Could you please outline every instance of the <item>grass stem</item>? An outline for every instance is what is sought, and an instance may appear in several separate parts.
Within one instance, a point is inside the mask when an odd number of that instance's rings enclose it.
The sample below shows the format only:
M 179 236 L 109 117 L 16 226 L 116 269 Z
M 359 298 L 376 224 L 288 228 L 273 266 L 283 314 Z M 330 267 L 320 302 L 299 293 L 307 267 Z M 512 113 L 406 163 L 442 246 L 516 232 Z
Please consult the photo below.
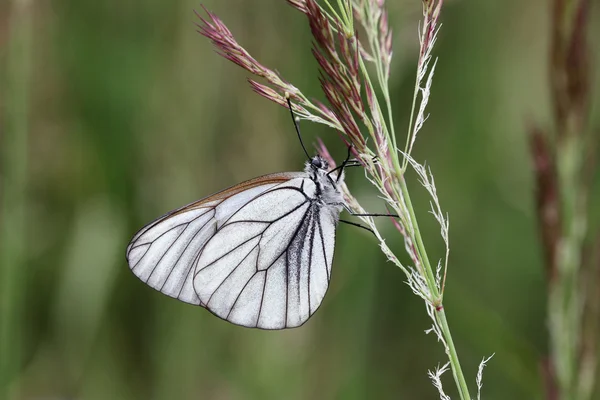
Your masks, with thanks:
M 447 321 L 444 308 L 442 307 L 436 309 L 436 316 L 447 344 L 448 355 L 455 382 L 461 398 L 461 400 L 471 400 L 467 384 L 462 371 L 455 347 Z

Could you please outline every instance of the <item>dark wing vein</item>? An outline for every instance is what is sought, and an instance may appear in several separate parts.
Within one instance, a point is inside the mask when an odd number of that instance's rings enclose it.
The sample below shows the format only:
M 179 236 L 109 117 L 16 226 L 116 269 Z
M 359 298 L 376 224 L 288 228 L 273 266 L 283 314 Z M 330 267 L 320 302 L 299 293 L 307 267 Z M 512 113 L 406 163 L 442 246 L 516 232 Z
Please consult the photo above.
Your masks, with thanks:
M 196 275 L 201 271 L 214 264 L 220 260 L 233 252 L 250 241 L 262 235 L 262 233 L 261 233 L 247 239 L 229 251 L 220 256 L 207 265 L 200 269 L 195 273 Z M 257 222 L 259 221 L 255 221 L 253 222 Z
M 308 267 L 307 279 L 308 279 L 307 285 L 308 301 L 308 306 L 309 314 L 311 314 L 311 273 L 312 265 L 313 251 L 314 239 L 316 232 L 316 230 L 313 224 L 313 227 L 309 241 L 310 250 L 309 254 Z M 313 216 L 313 220 L 316 219 Z
M 175 267 L 179 262 L 180 261 L 182 256 L 185 252 L 191 243 L 193 242 L 200 232 L 202 232 L 208 223 L 211 222 L 212 217 L 211 217 L 200 227 L 188 242 L 183 250 L 178 257 L 173 266 L 169 272 L 166 278 L 161 287 L 161 292 L 164 287 L 164 286 L 169 279 Z M 193 267 L 194 262 L 192 262 L 188 268 L 191 269 L 192 265 Z M 187 281 L 187 276 L 190 272 L 186 273 L 186 279 Z M 181 294 L 181 289 L 182 289 L 184 285 L 182 285 L 179 295 Z
M 227 225 L 228 225 L 230 220 L 239 212 L 245 207 L 249 204 L 258 199 L 268 194 L 276 191 L 285 190 L 294 190 L 299 192 L 305 197 L 306 201 L 302 203 L 303 205 L 307 201 L 312 201 L 303 191 L 296 187 L 292 186 L 285 186 L 281 187 L 277 186 L 267 190 L 257 195 L 241 207 L 235 212 L 223 223 L 219 229 L 223 229 Z M 270 222 L 268 221 L 248 221 L 238 220 L 237 222 Z M 271 222 L 275 222 L 275 220 Z
M 301 278 L 302 260 L 303 262 L 302 256 L 304 248 L 306 242 L 304 238 L 306 238 L 313 222 L 313 218 L 314 212 L 313 207 L 310 207 L 310 216 L 308 222 L 304 225 L 299 233 L 300 238 L 296 256 L 296 264 L 297 268 L 296 275 L 296 280 L 298 295 L 298 307 L 300 311 L 301 296 L 300 283 Z
M 149 250 L 152 245 L 158 240 L 166 234 L 184 225 L 188 225 L 207 213 L 203 213 L 184 223 L 179 224 L 170 228 L 158 236 L 153 240 L 148 242 L 142 243 L 130 248 L 127 254 L 128 258 L 132 250 L 138 247 L 145 245 L 150 245 L 148 250 Z M 160 262 L 164 256 L 185 230 L 184 228 L 176 239 L 169 246 L 159 261 Z M 134 270 L 144 258 L 148 252 L 147 250 L 143 256 L 139 259 L 133 267 L 131 267 L 131 270 Z M 142 235 L 148 232 L 152 228 L 146 230 Z
M 242 288 L 236 297 L 236 298 L 231 307 L 226 317 L 226 319 L 229 319 L 229 317 L 232 311 L 234 310 L 237 303 L 242 293 L 248 285 L 250 281 L 255 277 L 258 272 L 257 270 L 247 281 L 243 286 Z
M 208 305 L 213 296 L 222 286 L 231 276 L 236 270 L 252 253 L 257 246 L 258 248 L 258 244 L 252 248 L 240 261 L 223 280 L 220 284 L 216 287 L 206 303 Z M 239 295 L 238 293 L 238 299 L 241 292 L 241 290 Z M 256 238 L 258 235 L 254 237 Z M 237 297 L 236 300 L 237 302 Z M 232 308 L 233 310 L 233 305 Z
M 323 253 L 323 257 L 325 262 L 324 264 L 325 264 L 326 273 L 328 281 L 330 281 L 329 265 L 328 262 L 327 258 L 327 254 L 325 250 L 325 240 L 321 223 L 321 215 L 320 215 L 316 218 L 319 229 L 319 233 L 321 238 L 321 245 Z
M 188 222 L 187 225 L 184 229 L 183 228 L 179 234 L 167 248 L 155 264 L 151 272 L 146 280 L 146 282 L 148 282 L 152 276 L 155 271 L 157 267 L 165 256 L 171 249 L 173 246 L 179 239 L 189 226 Z
M 193 269 L 193 266 L 196 265 L 201 253 L 201 250 L 195 257 L 193 261 L 190 265 L 188 270 L 186 274 L 186 277 L 184 281 L 185 282 L 188 280 L 189 276 Z M 185 286 L 186 285 L 182 285 L 180 289 L 177 297 L 179 298 L 183 289 Z M 203 304 L 197 293 L 196 292 L 196 296 L 201 304 Z
M 150 249 L 151 245 L 152 244 L 150 244 L 142 256 L 135 264 L 131 269 L 133 272 L 133 270 L 141 261 L 146 255 Z M 128 255 L 129 257 L 129 254 Z
M 206 212 L 195 217 L 191 220 L 187 222 L 183 222 L 172 227 L 167 230 L 158 236 L 153 240 L 147 242 L 136 244 L 137 245 L 131 247 L 128 252 L 129 253 L 134 249 L 138 247 L 150 244 L 152 244 L 163 236 L 167 233 L 183 225 L 187 225 L 195 220 L 200 217 L 206 214 Z M 161 220 L 156 223 L 149 228 L 147 230 L 140 234 L 140 237 L 147 233 L 148 232 L 153 228 L 157 226 L 159 222 L 162 222 L 166 220 Z
M 269 272 L 270 271 L 266 270 L 263 282 L 263 286 L 261 298 L 261 301 L 259 306 L 257 318 L 255 327 L 257 327 L 260 320 L 260 317 L 262 313 L 262 307 L 263 307 L 265 291 Z
M 271 224 L 276 222 L 286 217 L 303 206 L 308 202 L 308 200 L 301 203 L 289 211 L 284 214 L 283 214 L 275 219 L 266 221 L 256 220 L 238 220 L 224 224 L 221 228 L 222 229 L 227 225 L 231 225 L 237 223 L 264 223 Z M 268 227 L 264 229 L 266 230 Z

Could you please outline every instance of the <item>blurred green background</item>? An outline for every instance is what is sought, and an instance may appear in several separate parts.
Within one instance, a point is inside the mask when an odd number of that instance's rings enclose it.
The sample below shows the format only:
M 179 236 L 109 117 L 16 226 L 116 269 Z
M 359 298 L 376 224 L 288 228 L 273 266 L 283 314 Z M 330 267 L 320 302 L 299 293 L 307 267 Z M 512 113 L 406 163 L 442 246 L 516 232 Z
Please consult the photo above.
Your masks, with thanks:
M 438 399 L 426 373 L 446 360 L 441 345 L 423 331 L 430 327 L 423 303 L 410 292 L 403 274 L 385 259 L 374 240 L 362 230 L 340 225 L 332 283 L 320 311 L 300 329 L 270 332 L 240 328 L 217 319 L 204 310 L 168 298 L 147 287 L 130 273 L 123 254 L 130 238 L 141 226 L 163 213 L 248 178 L 272 172 L 299 170 L 304 158 L 286 111 L 251 92 L 245 80 L 248 74 L 215 54 L 208 40 L 195 33 L 193 8 L 199 8 L 198 0 L 5 1 L 0 4 L 1 103 L 4 126 L 0 141 L 5 209 L 3 221 L 2 329 L 12 341 L 4 345 L 1 395 L 20 399 Z M 445 306 L 465 373 L 474 395 L 477 366 L 483 357 L 496 353 L 484 374 L 484 399 L 542 399 L 540 364 L 547 347 L 545 324 L 545 284 L 534 210 L 532 175 L 525 130 L 527 120 L 550 126 L 547 74 L 549 2 L 454 0 L 443 5 L 443 25 L 434 54 L 439 57 L 427 121 L 417 143 L 415 157 L 432 165 L 443 209 L 449 213 L 451 254 Z M 261 62 L 277 70 L 306 93 L 322 99 L 310 50 L 311 36 L 304 17 L 280 0 L 205 0 L 205 5 L 224 20 L 240 42 Z M 393 95 L 397 125 L 407 127 L 417 53 L 417 23 L 421 14 L 420 1 L 389 1 L 390 21 L 394 31 Z M 436 258 L 443 255 L 438 226 L 428 212 L 428 198 L 412 176 L 412 187 L 428 247 Z M 382 211 L 384 206 L 359 170 L 348 171 L 348 184 L 367 210 Z M 306 143 L 322 136 L 335 158 L 342 159 L 346 150 L 333 131 L 303 122 Z M 387 220 L 380 223 L 393 249 L 404 257 L 402 240 Z M 29 105 L 29 115 L 11 131 L 11 116 L 21 112 L 12 102 Z M 600 35 L 599 6 L 592 9 L 590 38 Z M 456 399 L 451 372 L 444 376 L 446 391 Z M 591 126 L 599 126 L 598 95 L 595 95 Z M 23 40 L 25 53 L 9 51 L 12 43 Z M 19 3 L 30 3 L 19 16 L 13 11 Z M 598 41 L 591 40 L 591 48 L 598 53 Z

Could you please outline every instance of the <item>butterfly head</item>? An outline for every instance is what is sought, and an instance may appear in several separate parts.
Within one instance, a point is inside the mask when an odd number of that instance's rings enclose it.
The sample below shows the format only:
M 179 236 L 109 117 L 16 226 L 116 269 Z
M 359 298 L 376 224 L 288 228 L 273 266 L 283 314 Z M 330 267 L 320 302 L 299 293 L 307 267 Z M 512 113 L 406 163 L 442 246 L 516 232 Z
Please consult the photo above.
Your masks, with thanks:
M 319 155 L 316 155 L 306 162 L 305 171 L 313 180 L 320 180 L 328 178 L 330 181 L 329 172 L 329 163 L 324 158 Z
M 319 155 L 315 155 L 310 161 L 310 163 L 308 163 L 307 167 L 314 171 L 316 171 L 321 170 L 326 171 L 329 169 L 329 165 L 327 161 Z

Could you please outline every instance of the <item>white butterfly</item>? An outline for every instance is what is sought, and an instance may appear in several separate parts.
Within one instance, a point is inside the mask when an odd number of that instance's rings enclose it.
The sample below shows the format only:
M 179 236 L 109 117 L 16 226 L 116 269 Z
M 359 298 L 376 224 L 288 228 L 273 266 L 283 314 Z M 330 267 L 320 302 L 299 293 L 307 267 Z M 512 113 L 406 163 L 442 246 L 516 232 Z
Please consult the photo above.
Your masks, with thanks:
M 328 164 L 321 156 L 314 156 L 306 165 L 304 172 L 280 173 L 267 175 L 244 182 L 171 212 L 142 228 L 132 239 L 127 249 L 126 257 L 133 273 L 151 287 L 167 295 L 188 303 L 202 306 L 221 318 L 238 325 L 268 329 L 280 329 L 301 326 L 318 309 L 328 288 L 333 258 L 336 228 L 344 202 L 339 186 L 343 181 L 343 168 L 339 176 L 329 170 Z

